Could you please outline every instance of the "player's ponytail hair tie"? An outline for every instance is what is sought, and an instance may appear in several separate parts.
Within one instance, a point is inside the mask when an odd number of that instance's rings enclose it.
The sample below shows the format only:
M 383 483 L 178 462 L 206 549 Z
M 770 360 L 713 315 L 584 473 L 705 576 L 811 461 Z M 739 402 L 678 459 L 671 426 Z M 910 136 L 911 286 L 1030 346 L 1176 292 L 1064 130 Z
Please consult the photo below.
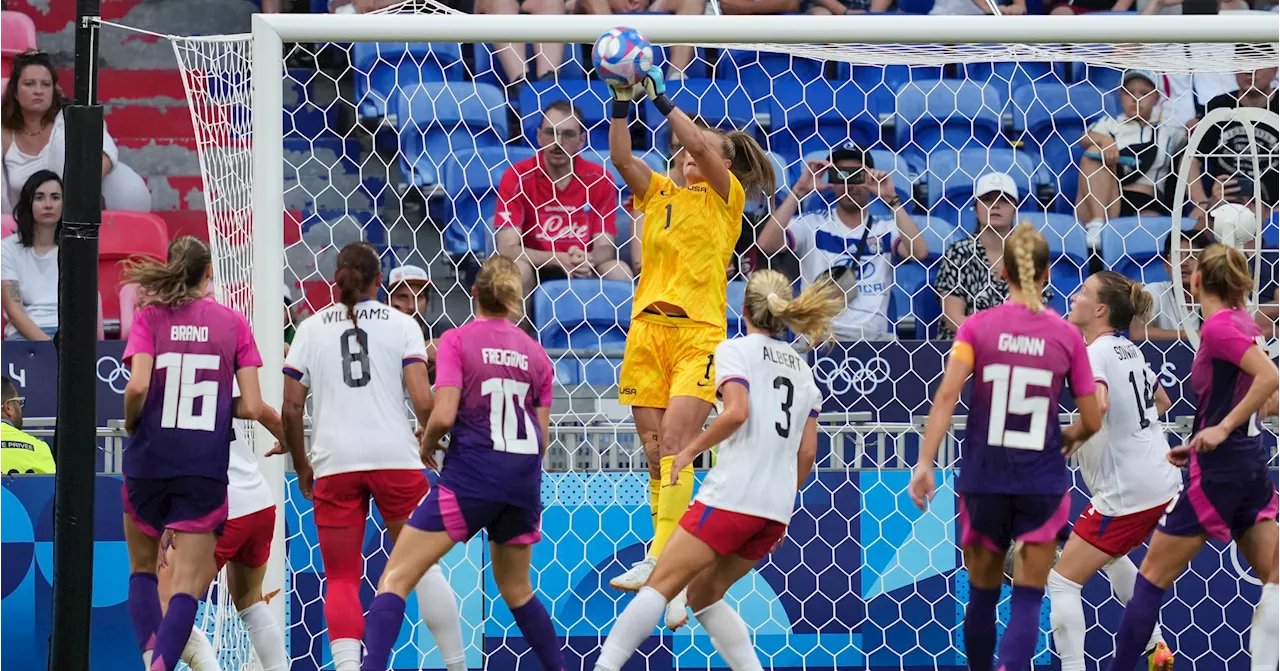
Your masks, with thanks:
M 830 324 L 833 317 L 844 309 L 844 296 L 829 280 L 811 284 L 795 298 L 791 298 L 791 280 L 775 270 L 758 270 L 748 279 L 743 307 L 746 320 L 750 325 L 778 337 L 788 329 L 804 337 L 811 346 L 815 346 L 827 340 L 830 334 Z

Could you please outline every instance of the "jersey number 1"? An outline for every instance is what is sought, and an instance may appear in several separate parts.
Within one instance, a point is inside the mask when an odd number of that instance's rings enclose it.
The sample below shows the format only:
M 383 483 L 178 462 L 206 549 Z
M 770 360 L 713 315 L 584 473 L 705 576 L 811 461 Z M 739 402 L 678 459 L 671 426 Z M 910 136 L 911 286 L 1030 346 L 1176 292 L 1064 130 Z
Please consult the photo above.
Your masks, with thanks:
M 1154 408 L 1156 404 L 1154 390 L 1154 386 L 1147 383 L 1145 372 L 1142 376 L 1141 384 L 1132 370 L 1129 374 L 1129 379 L 1137 404 L 1139 421 L 1141 429 L 1146 429 L 1150 427 L 1151 422 L 1147 415 L 1147 409 Z M 1145 389 L 1145 394 L 1141 391 Z
M 197 371 L 218 371 L 221 361 L 219 356 L 208 354 L 186 354 L 170 352 L 156 356 L 155 365 L 156 371 L 165 370 L 165 385 L 161 418 L 161 428 L 206 431 L 214 431 L 216 423 L 216 402 L 218 391 L 218 382 L 214 380 L 196 381 Z M 196 413 L 195 406 L 196 400 L 200 400 L 200 410 Z
M 492 443 L 494 450 L 517 454 L 538 454 L 540 450 L 533 422 L 524 409 L 530 384 L 510 379 L 500 378 L 488 378 L 481 383 L 481 394 L 490 398 L 490 414 L 489 419 Z

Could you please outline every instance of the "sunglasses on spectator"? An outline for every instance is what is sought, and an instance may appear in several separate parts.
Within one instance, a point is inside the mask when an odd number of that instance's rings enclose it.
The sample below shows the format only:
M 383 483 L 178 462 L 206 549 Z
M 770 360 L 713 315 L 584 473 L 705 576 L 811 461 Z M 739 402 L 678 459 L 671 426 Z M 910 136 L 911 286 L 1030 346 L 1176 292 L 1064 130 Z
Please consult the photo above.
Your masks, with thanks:
M 18 407 L 21 408 L 25 407 L 25 397 L 20 396 L 16 396 L 3 402 L 4 404 L 13 403 L 17 403 Z
M 573 142 L 581 138 L 584 132 L 577 130 L 563 130 L 550 127 L 542 127 L 539 131 L 543 136 L 552 138 L 561 141 Z
M 28 64 L 43 64 L 48 65 L 50 61 L 47 53 L 42 51 L 34 50 L 19 53 L 14 57 L 13 61 L 15 65 Z

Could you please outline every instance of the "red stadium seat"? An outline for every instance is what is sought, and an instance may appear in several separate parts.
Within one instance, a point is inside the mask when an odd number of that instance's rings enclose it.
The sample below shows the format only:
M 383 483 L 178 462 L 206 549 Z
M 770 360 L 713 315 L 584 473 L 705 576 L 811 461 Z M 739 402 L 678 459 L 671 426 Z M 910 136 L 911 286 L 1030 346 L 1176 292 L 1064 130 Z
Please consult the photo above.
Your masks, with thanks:
M 17 224 L 15 219 L 11 215 L 5 214 L 0 216 L 0 238 L 4 238 L 17 232 Z
M 168 230 L 163 220 L 154 214 L 118 211 L 103 211 L 99 243 L 99 289 L 108 298 L 104 302 L 103 311 L 105 319 L 118 319 L 120 315 L 119 295 L 122 282 L 122 270 L 120 262 L 136 255 L 154 258 L 162 261 L 166 259 L 169 240 Z
M 16 55 L 36 48 L 37 42 L 36 30 L 33 22 L 27 15 L 16 11 L 0 11 L 0 74 L 7 84 L 11 71 L 11 61 Z

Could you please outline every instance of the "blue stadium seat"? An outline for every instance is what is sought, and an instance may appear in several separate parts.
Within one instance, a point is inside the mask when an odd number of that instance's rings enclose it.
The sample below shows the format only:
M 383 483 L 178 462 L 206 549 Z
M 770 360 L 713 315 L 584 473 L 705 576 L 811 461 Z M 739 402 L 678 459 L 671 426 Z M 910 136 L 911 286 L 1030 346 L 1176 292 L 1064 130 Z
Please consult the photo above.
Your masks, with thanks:
M 594 350 L 625 347 L 626 333 L 629 328 L 634 287 L 631 282 L 584 279 L 542 281 L 534 291 L 532 319 L 542 346 L 552 348 L 566 348 Z
M 728 282 L 726 291 L 727 299 L 726 315 L 727 319 L 727 337 L 736 337 L 746 334 L 746 325 L 741 313 L 745 297 L 745 290 L 747 282 L 742 280 Z
M 924 205 L 931 216 L 960 221 L 963 212 L 972 208 L 973 190 L 977 179 L 988 172 L 1003 172 L 1009 174 L 1018 184 L 1023 209 L 1030 209 L 1034 199 L 1037 171 L 1036 159 L 1029 153 L 1011 149 L 986 149 L 976 148 L 958 151 L 941 149 L 931 152 L 927 157 L 927 164 L 922 176 L 927 186 L 927 199 Z
M 577 357 L 571 354 L 566 354 L 555 359 L 553 362 L 555 377 L 555 382 L 566 387 L 574 387 L 583 383 L 583 368 L 581 363 Z
M 511 164 L 532 156 L 534 152 L 530 149 L 513 147 L 496 147 L 451 154 L 444 162 L 442 172 L 445 195 L 446 223 L 443 231 L 444 249 L 453 259 L 460 259 L 469 255 L 484 256 L 493 248 L 491 229 L 497 198 L 497 188 L 502 176 Z
M 354 71 L 354 96 L 361 119 L 377 119 L 395 110 L 394 98 L 407 93 L 418 83 L 450 80 L 459 81 L 464 80 L 466 71 L 459 43 L 379 43 L 357 42 L 352 45 L 352 63 Z
M 907 82 L 939 79 L 943 77 L 943 68 L 939 66 L 912 66 L 895 64 L 882 66 L 862 65 L 854 65 L 852 69 L 852 79 L 866 96 L 869 109 L 878 114 L 890 114 L 894 111 L 896 92 Z
M 917 216 L 913 218 L 919 228 L 921 234 L 924 238 L 929 250 L 929 259 L 939 259 L 950 244 L 959 239 L 968 235 L 967 231 L 972 229 L 972 225 L 967 229 L 950 220 L 937 217 Z
M 870 149 L 880 140 L 879 119 L 867 107 L 866 96 L 855 83 L 818 80 L 803 84 L 784 79 L 776 82 L 771 95 L 765 102 L 765 109 L 769 116 L 768 149 L 785 156 L 796 156 L 819 151 L 828 152 L 833 148 L 851 141 Z
M 1007 61 L 960 64 L 961 72 L 966 79 L 991 86 L 1005 93 L 1006 99 L 1011 99 L 1014 90 L 1022 86 L 1044 81 L 1061 81 L 1065 74 L 1065 70 L 1056 64 L 1041 62 L 1012 62 Z
M 722 51 L 714 66 L 715 78 L 733 82 L 747 92 L 754 101 L 763 101 L 776 94 L 777 86 L 783 84 L 793 85 L 822 79 L 824 65 L 821 61 L 793 56 L 789 54 L 728 49 Z
M 537 133 L 542 121 L 541 110 L 553 102 L 559 100 L 571 100 L 583 114 L 587 132 L 587 147 L 604 151 L 608 150 L 609 107 L 613 98 L 604 81 L 563 80 L 547 82 L 532 82 L 521 90 L 519 101 L 523 132 L 527 142 L 534 147 L 539 146 Z
M 903 85 L 896 96 L 895 145 L 902 153 L 922 157 L 937 149 L 962 149 L 972 147 L 990 147 L 1002 140 L 1001 117 L 1005 103 L 1004 97 L 997 89 L 979 82 L 949 79 L 917 81 Z
M 797 159 L 789 159 L 775 152 L 766 151 L 774 168 L 775 184 L 775 205 L 780 204 L 789 192 L 789 187 L 794 181 L 793 168 L 801 164 Z
M 937 271 L 937 264 L 928 265 L 912 260 L 905 260 L 894 266 L 894 284 L 891 292 L 890 309 L 890 319 L 896 322 L 900 322 L 907 318 L 915 319 L 915 339 L 928 339 L 936 336 L 938 324 L 942 314 L 939 298 L 933 286 Z
M 1102 257 L 1107 267 L 1137 281 L 1155 281 L 1156 275 L 1164 273 L 1162 254 L 1163 239 L 1173 231 L 1172 218 L 1163 216 L 1141 216 L 1110 219 L 1102 231 Z
M 455 152 L 501 146 L 507 136 L 508 126 L 504 94 L 490 85 L 459 82 L 422 83 L 407 91 L 405 96 L 396 98 L 401 169 L 406 184 L 419 187 L 437 183 L 439 164 Z
M 583 382 L 588 385 L 601 387 L 616 385 L 621 365 L 621 358 L 592 357 L 583 364 Z
M 1088 125 L 1106 113 L 1108 104 L 1107 99 L 1098 88 L 1089 83 L 1065 84 L 1060 82 L 1047 81 L 1022 87 L 1014 91 L 1011 107 L 1015 135 L 1038 150 L 1046 167 L 1058 184 L 1059 197 L 1053 210 L 1066 213 L 1075 212 L 1073 207 L 1078 188 L 1078 163 L 1083 152 L 1079 145 Z
M 1085 231 L 1072 215 L 1056 213 L 1029 212 L 1020 214 L 1020 220 L 1029 221 L 1044 235 L 1051 253 L 1050 284 L 1056 295 L 1049 305 L 1062 314 L 1066 314 L 1071 296 L 1077 293 L 1089 274 L 1088 260 L 1089 252 L 1087 247 Z
M 696 115 L 709 125 L 725 131 L 734 130 L 755 131 L 755 111 L 751 98 L 742 88 L 727 82 L 708 79 L 687 79 L 668 82 L 667 93 L 672 102 L 691 116 Z M 663 153 L 668 153 L 670 129 L 665 118 L 652 104 L 640 105 L 641 118 L 653 137 L 652 146 Z

